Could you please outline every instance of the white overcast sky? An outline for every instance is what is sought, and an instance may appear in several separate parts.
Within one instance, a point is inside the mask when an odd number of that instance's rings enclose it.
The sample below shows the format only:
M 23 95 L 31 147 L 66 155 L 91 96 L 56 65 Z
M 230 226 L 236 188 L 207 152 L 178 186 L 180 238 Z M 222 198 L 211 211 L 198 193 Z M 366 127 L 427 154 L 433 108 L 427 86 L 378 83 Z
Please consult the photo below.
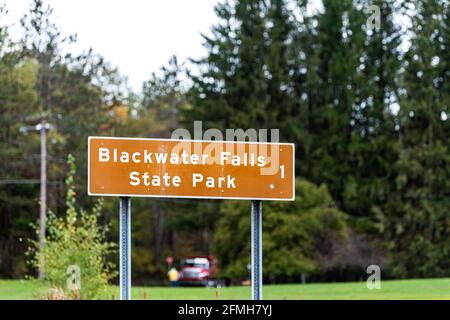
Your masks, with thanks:
M 101 54 L 111 64 L 119 68 L 120 73 L 128 78 L 128 84 L 136 93 L 141 89 L 143 81 L 148 80 L 152 73 L 168 62 L 169 58 L 175 54 L 181 63 L 190 58 L 198 58 L 204 56 L 206 52 L 202 45 L 201 33 L 210 34 L 210 28 L 219 21 L 214 12 L 214 7 L 220 0 L 44 0 L 44 4 L 49 4 L 54 8 L 53 20 L 59 27 L 63 35 L 78 34 L 78 40 L 76 44 L 64 49 L 75 53 L 79 53 L 92 47 L 95 53 Z M 12 25 L 11 30 L 14 39 L 20 36 L 19 20 L 30 8 L 31 0 L 0 0 L 0 5 L 5 4 L 9 12 L 2 24 Z M 310 7 L 311 11 L 320 10 L 321 6 L 321 0 L 313 0 Z M 401 24 L 408 25 L 406 19 L 401 19 Z
M 141 89 L 142 82 L 150 78 L 152 72 L 157 71 L 162 65 L 166 64 L 172 55 L 177 55 L 180 61 L 184 61 L 188 58 L 198 58 L 206 54 L 200 33 L 209 34 L 210 27 L 218 21 L 213 9 L 218 0 L 65 0 L 46 0 L 44 4 L 50 4 L 54 9 L 53 21 L 59 26 L 63 35 L 77 33 L 78 41 L 70 50 L 77 53 L 92 47 L 95 52 L 104 56 L 107 61 L 119 68 L 121 74 L 128 77 L 128 84 L 136 91 Z M 12 36 L 18 37 L 19 33 L 20 18 L 30 8 L 31 0 L 0 0 L 0 5 L 5 4 L 9 12 L 6 21 L 8 25 L 15 24 L 12 28 Z

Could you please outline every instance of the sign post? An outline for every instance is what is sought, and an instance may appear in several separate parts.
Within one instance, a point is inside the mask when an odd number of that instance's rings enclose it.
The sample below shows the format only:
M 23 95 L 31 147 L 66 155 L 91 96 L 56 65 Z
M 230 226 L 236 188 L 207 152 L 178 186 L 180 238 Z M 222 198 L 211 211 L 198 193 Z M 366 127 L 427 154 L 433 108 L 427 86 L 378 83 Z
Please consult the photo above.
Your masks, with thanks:
M 252 300 L 262 300 L 262 200 L 252 200 L 251 203 L 251 260 L 252 273 L 251 275 L 252 293 Z
M 131 300 L 131 231 L 131 201 L 130 197 L 120 197 L 120 212 L 119 219 L 120 225 L 119 254 L 120 264 L 119 268 L 120 296 L 120 300 Z
M 120 196 L 120 300 L 131 300 L 131 245 L 130 241 L 131 203 L 130 197 L 190 198 L 201 199 L 234 199 L 251 201 L 251 233 L 252 249 L 251 254 L 252 300 L 262 300 L 262 200 L 272 200 L 291 201 L 295 200 L 294 145 L 285 143 L 267 143 L 232 141 L 213 141 L 101 137 L 89 137 L 88 146 L 88 194 L 96 196 Z

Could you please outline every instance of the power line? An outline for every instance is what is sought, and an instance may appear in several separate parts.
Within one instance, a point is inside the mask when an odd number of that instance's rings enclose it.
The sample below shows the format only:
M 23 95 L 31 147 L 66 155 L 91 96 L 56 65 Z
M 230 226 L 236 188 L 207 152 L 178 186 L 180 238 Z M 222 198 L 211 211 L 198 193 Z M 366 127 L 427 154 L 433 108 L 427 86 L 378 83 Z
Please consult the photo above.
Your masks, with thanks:
M 17 184 L 40 184 L 41 180 L 39 179 L 1 179 L 0 181 L 0 185 Z M 54 185 L 60 184 L 60 182 L 56 181 L 47 181 L 47 184 Z
M 38 179 L 25 179 L 19 180 L 7 179 L 5 180 L 0 180 L 0 184 L 39 184 L 40 182 L 40 180 Z

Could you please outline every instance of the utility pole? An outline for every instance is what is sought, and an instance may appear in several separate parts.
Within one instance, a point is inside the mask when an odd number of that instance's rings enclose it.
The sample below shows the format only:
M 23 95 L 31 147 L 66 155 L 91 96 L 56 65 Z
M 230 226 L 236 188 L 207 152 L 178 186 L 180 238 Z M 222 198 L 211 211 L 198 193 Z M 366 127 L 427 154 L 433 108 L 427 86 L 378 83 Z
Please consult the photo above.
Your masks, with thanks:
M 46 231 L 46 216 L 47 190 L 47 161 L 46 138 L 46 126 L 47 124 L 43 115 L 40 123 L 40 141 L 41 161 L 40 184 L 40 216 L 39 223 L 40 227 L 39 242 L 40 258 L 39 279 L 44 279 L 44 262 L 42 256 Z
M 46 118 L 43 113 L 40 117 L 40 121 L 37 125 L 28 127 L 21 127 L 20 130 L 22 133 L 26 133 L 29 131 L 39 131 L 40 135 L 40 156 L 41 160 L 40 171 L 40 200 L 39 229 L 39 251 L 40 257 L 38 275 L 40 280 L 44 278 L 44 262 L 42 258 L 42 255 L 45 243 L 46 226 L 47 194 L 47 150 L 46 146 L 47 134 L 47 130 L 49 130 L 53 127 L 48 123 L 46 122 Z

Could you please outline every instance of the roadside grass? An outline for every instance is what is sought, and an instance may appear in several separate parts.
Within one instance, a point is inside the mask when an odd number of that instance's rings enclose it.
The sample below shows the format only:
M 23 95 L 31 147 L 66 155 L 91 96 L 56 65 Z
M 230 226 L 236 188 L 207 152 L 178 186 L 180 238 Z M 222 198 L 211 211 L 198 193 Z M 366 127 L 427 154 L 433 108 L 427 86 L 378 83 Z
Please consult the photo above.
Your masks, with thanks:
M 353 299 L 357 300 L 374 299 L 382 300 L 395 299 L 450 299 L 450 278 L 442 279 L 420 279 L 398 280 L 384 280 L 381 284 L 381 290 L 368 290 L 365 282 L 318 283 L 301 285 L 297 284 L 265 285 L 263 289 L 263 299 L 311 300 L 324 299 Z M 213 288 L 198 288 L 142 287 L 132 287 L 132 299 L 155 299 L 194 300 L 198 299 L 213 300 L 219 299 L 224 300 L 238 300 L 250 298 L 251 288 L 247 286 L 237 286 L 217 289 Z M 37 299 L 41 297 L 44 289 L 38 281 L 28 280 L 0 280 L 0 300 Z M 117 286 L 111 286 L 103 298 L 119 300 L 119 290 Z

